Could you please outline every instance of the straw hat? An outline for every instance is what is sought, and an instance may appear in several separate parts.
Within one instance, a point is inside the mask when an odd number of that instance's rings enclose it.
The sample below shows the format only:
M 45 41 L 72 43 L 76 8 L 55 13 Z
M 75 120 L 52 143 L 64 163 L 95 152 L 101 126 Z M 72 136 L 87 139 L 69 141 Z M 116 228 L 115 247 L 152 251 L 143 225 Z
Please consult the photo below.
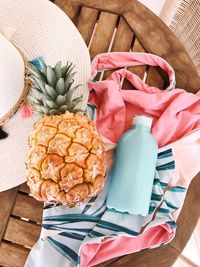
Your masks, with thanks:
M 11 188 L 25 182 L 25 162 L 27 151 L 27 142 L 31 127 L 38 118 L 35 116 L 28 118 L 23 118 L 20 112 L 22 99 L 26 94 L 26 87 L 24 83 L 25 59 L 30 60 L 39 56 L 42 56 L 47 64 L 54 65 L 60 60 L 65 64 L 68 59 L 75 64 L 77 72 L 74 83 L 83 85 L 80 93 L 84 92 L 87 99 L 87 89 L 86 82 L 90 73 L 90 57 L 86 46 L 78 31 L 68 17 L 55 5 L 47 0 L 0 0 L 0 126 L 9 134 L 7 138 L 0 140 L 0 191 Z

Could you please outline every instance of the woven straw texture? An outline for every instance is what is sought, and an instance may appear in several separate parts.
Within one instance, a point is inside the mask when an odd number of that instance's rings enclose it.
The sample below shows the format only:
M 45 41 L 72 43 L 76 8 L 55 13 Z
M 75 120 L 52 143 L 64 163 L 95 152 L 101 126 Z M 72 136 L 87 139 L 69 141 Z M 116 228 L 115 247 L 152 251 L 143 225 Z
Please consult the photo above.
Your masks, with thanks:
M 186 49 L 188 53 L 193 61 L 199 74 L 200 74 L 200 0 L 168 0 L 165 5 L 160 15 L 163 20 L 174 32 Z
M 47 64 L 53 65 L 60 59 L 64 64 L 68 59 L 75 64 L 77 73 L 74 80 L 75 84 L 82 84 L 78 93 L 85 95 L 85 102 L 81 108 L 84 108 L 87 98 L 87 80 L 90 74 L 90 57 L 86 46 L 81 36 L 70 19 L 66 16 L 64 12 L 48 0 L 0 0 L 0 32 L 5 33 L 5 29 L 9 27 L 16 29 L 12 38 L 12 42 L 23 54 L 28 61 L 39 56 L 43 56 Z M 23 119 L 19 111 L 9 120 L 2 126 L 9 135 L 8 139 L 0 140 L 0 191 L 2 191 L 22 183 L 25 181 L 25 162 L 27 150 L 28 137 L 34 122 L 38 119 L 34 116 L 31 118 Z M 4 87 L 0 90 L 7 90 Z M 0 77 L 1 80 L 1 72 Z

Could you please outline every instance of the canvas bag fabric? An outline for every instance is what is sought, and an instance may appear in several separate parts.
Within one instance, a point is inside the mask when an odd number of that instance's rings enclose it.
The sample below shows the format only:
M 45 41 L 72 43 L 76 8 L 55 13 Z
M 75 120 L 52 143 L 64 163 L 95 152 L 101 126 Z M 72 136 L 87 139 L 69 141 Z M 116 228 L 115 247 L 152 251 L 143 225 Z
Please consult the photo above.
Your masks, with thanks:
M 152 116 L 153 120 L 152 132 L 158 143 L 160 148 L 167 144 L 171 143 L 188 134 L 200 128 L 200 111 L 199 107 L 200 101 L 199 91 L 195 94 L 187 92 L 183 89 L 175 89 L 175 74 L 171 66 L 162 58 L 152 54 L 144 53 L 120 52 L 98 54 L 94 59 L 92 65 L 92 74 L 88 84 L 90 92 L 89 98 L 89 102 L 97 107 L 97 127 L 102 135 L 116 144 L 123 132 L 131 128 L 132 120 L 133 116 L 140 114 Z M 169 79 L 169 86 L 164 90 L 148 85 L 137 76 L 123 67 L 143 65 L 145 64 L 152 66 L 158 66 L 167 72 Z M 123 68 L 113 72 L 106 80 L 98 81 L 94 80 L 97 73 L 109 69 L 119 68 Z M 138 90 L 123 90 L 120 82 L 121 78 L 125 78 Z

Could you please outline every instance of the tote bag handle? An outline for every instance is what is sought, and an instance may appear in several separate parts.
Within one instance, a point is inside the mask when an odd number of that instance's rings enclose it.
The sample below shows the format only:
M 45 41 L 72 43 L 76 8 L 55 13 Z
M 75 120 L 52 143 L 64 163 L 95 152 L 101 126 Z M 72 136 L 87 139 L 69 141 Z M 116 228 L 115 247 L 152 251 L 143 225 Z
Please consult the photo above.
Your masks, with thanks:
M 169 82 L 169 86 L 164 90 L 171 90 L 175 88 L 175 73 L 173 69 L 168 62 L 158 56 L 149 53 L 131 52 L 111 52 L 109 53 L 105 53 L 97 55 L 94 59 L 92 63 L 91 76 L 88 82 L 89 88 L 91 89 L 95 87 L 95 84 L 101 84 L 101 81 L 96 83 L 94 79 L 98 72 L 101 72 L 106 70 L 125 67 L 138 66 L 146 64 L 152 66 L 158 66 L 168 74 Z M 113 80 L 119 84 L 120 84 L 120 78 L 123 77 L 127 79 L 138 89 L 144 91 L 152 92 L 159 89 L 154 87 L 150 87 L 140 79 L 140 77 L 136 75 L 125 69 L 120 69 L 122 70 L 118 70 L 111 74 L 107 81 L 109 80 Z M 151 88 L 156 90 L 148 90 Z

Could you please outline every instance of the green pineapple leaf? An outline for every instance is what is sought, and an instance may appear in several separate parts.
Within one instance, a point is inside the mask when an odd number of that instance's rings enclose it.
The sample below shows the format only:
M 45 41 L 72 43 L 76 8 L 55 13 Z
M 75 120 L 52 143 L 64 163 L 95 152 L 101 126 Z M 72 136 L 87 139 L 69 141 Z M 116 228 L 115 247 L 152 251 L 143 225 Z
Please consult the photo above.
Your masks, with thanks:
M 42 105 L 42 101 L 35 96 L 30 95 L 27 97 L 30 102 L 37 105 Z
M 57 83 L 56 86 L 55 91 L 56 89 L 56 91 L 59 95 L 63 95 L 65 92 L 65 86 L 64 79 L 62 78 L 60 78 Z
M 68 61 L 66 65 L 62 67 L 62 77 L 64 77 L 73 64 L 73 63 Z
M 45 82 L 39 78 L 35 77 L 33 78 L 34 80 L 34 82 L 36 86 L 40 89 L 42 89 L 40 91 L 45 94 L 47 94 L 47 92 L 45 88 Z
M 27 67 L 28 73 L 30 76 L 38 78 L 42 80 L 44 79 L 44 75 L 39 71 L 41 70 L 39 70 L 30 63 L 30 68 L 29 66 Z
M 46 76 L 47 70 L 47 66 L 43 60 L 40 61 L 41 72 Z
M 55 102 L 49 100 L 45 101 L 45 102 L 48 106 L 50 109 L 54 109 L 58 108 L 58 106 Z
M 77 105 L 83 101 L 83 96 L 73 97 L 77 95 L 77 92 L 80 85 L 74 86 L 74 77 L 76 73 L 74 70 L 75 67 L 74 64 L 68 61 L 66 65 L 62 67 L 61 61 L 58 61 L 54 68 L 46 65 L 42 60 L 39 65 L 41 66 L 40 70 L 30 64 L 30 66 L 28 69 L 28 79 L 32 81 L 32 87 L 30 91 L 30 95 L 29 100 L 31 101 L 35 111 L 40 114 L 51 115 L 61 114 L 66 112 L 68 110 L 75 113 L 78 112 L 84 112 L 77 108 L 76 109 Z
M 54 69 L 55 73 L 55 74 L 57 78 L 58 79 L 62 77 L 62 70 L 61 65 L 61 61 L 58 61 Z
M 64 95 L 60 95 L 57 97 L 55 102 L 59 105 L 57 106 L 61 106 L 65 104 L 66 102 L 66 98 L 67 100 L 66 94 Z
M 47 84 L 45 85 L 45 89 L 47 93 L 51 98 L 52 100 L 56 100 L 57 96 L 57 94 L 54 88 L 50 86 Z
M 59 111 L 62 113 L 68 110 L 68 106 L 67 105 L 63 105 L 59 107 Z
M 55 74 L 53 70 L 50 66 L 47 66 L 47 80 L 48 84 L 52 87 L 55 87 L 57 80 Z
M 81 85 L 78 85 L 74 87 L 66 93 L 66 101 L 68 102 L 72 101 L 72 97 L 73 95 L 79 87 Z
M 35 110 L 36 108 L 36 112 L 42 113 L 48 115 L 49 113 L 49 109 L 47 107 L 41 106 L 36 104 L 37 105 L 34 105 Z

